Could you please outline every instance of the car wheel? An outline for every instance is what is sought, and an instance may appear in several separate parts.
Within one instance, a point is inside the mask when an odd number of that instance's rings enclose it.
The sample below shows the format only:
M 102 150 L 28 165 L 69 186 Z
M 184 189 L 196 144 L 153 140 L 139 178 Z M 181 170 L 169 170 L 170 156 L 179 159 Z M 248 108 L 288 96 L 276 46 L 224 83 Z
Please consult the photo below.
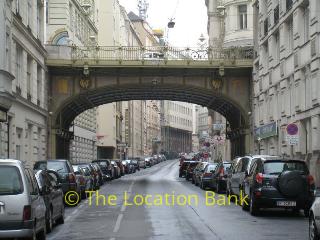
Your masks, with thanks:
M 87 197 L 86 191 L 85 190 L 81 192 L 81 197 L 82 199 L 86 199 Z
M 320 240 L 320 237 L 317 230 L 315 221 L 313 216 L 312 215 L 309 219 L 309 240 Z
M 64 205 L 62 205 L 61 211 L 61 215 L 60 216 L 56 221 L 57 224 L 64 224 L 64 216 L 65 212 L 64 209 Z
M 306 216 L 308 218 L 310 214 L 310 209 L 309 208 L 305 208 L 304 211 L 305 218 Z
M 40 232 L 36 238 L 38 240 L 46 240 L 46 229 L 44 226 L 44 229 Z
M 250 199 L 250 209 L 249 207 L 250 213 L 253 217 L 254 216 L 258 215 L 259 211 L 259 208 L 257 204 L 254 195 L 253 197 L 253 193 L 252 192 Z
M 218 192 L 218 195 L 221 191 L 219 185 L 219 183 L 217 182 L 215 188 L 217 194 Z
M 35 225 L 33 228 L 33 232 L 31 237 L 26 238 L 26 240 L 37 240 L 36 230 L 35 229 Z
M 48 212 L 46 220 L 46 229 L 47 233 L 50 233 L 52 231 L 53 227 L 52 211 L 51 207 L 50 210 Z
M 243 203 L 242 204 L 242 210 L 247 211 L 250 209 L 250 202 L 249 204 Z M 246 195 L 247 196 L 244 191 L 241 191 L 242 199 L 245 199 Z

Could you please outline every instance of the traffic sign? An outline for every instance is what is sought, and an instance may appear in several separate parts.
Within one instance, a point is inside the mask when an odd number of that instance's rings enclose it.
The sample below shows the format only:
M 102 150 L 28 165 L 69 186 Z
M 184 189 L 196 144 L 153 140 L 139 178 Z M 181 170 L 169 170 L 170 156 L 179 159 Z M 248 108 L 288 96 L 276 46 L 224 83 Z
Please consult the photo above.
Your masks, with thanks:
M 289 145 L 298 145 L 299 143 L 299 136 L 297 135 L 287 135 L 287 141 Z
M 292 124 L 288 124 L 286 128 L 288 136 L 289 135 L 297 135 L 298 133 L 298 126 L 294 123 L 290 123 Z

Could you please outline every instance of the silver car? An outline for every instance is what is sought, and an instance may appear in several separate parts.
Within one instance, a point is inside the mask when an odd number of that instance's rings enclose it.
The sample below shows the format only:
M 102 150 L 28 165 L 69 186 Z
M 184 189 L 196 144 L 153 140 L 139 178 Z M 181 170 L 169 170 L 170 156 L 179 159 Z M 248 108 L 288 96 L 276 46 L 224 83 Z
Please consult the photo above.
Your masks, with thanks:
M 0 238 L 16 238 L 39 239 L 46 239 L 46 226 L 45 217 L 46 207 L 42 196 L 40 195 L 37 183 L 33 173 L 31 169 L 26 168 L 22 162 L 18 160 L 4 159 L 0 159 Z
M 320 240 L 320 189 L 315 192 L 315 194 L 316 198 L 311 208 L 309 218 L 309 240 Z

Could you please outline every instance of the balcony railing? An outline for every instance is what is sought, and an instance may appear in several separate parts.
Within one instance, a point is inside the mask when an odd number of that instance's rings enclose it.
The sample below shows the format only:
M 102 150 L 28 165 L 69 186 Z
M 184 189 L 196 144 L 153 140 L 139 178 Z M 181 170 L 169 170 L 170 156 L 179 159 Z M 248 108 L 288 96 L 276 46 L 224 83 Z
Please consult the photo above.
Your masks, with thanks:
M 77 61 L 78 60 L 90 60 L 101 61 L 105 60 L 116 61 L 150 61 L 148 60 L 157 61 L 177 61 L 182 60 L 186 61 L 225 60 L 248 60 L 253 59 L 253 47 L 238 47 L 221 49 L 209 48 L 202 49 L 190 48 L 179 48 L 163 46 L 151 47 L 122 47 L 112 46 L 108 47 L 100 46 L 59 46 L 47 45 L 46 48 L 49 54 L 49 59 L 61 59 Z

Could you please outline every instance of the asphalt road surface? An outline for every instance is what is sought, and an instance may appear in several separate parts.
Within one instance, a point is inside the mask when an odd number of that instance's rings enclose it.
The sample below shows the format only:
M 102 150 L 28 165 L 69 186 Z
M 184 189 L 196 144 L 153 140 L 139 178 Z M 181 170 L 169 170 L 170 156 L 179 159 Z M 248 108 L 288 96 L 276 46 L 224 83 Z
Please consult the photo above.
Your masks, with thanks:
M 50 240 L 64 240 L 99 239 L 114 240 L 131 239 L 141 240 L 154 239 L 166 240 L 170 239 L 179 240 L 195 239 L 200 240 L 205 239 L 216 240 L 237 240 L 242 239 L 251 240 L 281 240 L 285 239 L 294 240 L 300 240 L 307 239 L 308 233 L 308 220 L 304 218 L 302 213 L 298 216 L 293 214 L 289 211 L 263 211 L 259 217 L 253 217 L 247 212 L 242 211 L 241 207 L 232 204 L 223 206 L 206 206 L 206 192 L 183 179 L 178 177 L 178 161 L 166 161 L 152 167 L 107 183 L 100 189 L 99 194 L 106 197 L 106 206 L 101 198 L 97 207 L 95 195 L 92 199 L 92 206 L 88 200 L 81 202 L 78 207 L 70 207 L 66 208 L 65 224 L 58 226 L 46 238 Z M 190 205 L 178 206 L 177 198 L 180 194 L 186 196 L 198 196 L 198 205 L 196 205 L 194 198 L 190 200 Z M 138 207 L 135 203 L 140 204 L 141 196 L 134 200 L 137 195 L 150 196 L 147 202 L 151 202 L 152 206 L 143 205 Z M 157 198 L 160 206 L 156 206 L 153 201 Z M 167 207 L 165 200 L 165 194 L 172 195 L 167 198 Z M 183 205 L 183 197 L 180 197 L 180 204 Z M 108 201 L 108 195 L 115 199 Z M 160 200 L 162 195 L 163 199 L 162 206 Z M 174 206 L 172 199 L 176 201 Z

